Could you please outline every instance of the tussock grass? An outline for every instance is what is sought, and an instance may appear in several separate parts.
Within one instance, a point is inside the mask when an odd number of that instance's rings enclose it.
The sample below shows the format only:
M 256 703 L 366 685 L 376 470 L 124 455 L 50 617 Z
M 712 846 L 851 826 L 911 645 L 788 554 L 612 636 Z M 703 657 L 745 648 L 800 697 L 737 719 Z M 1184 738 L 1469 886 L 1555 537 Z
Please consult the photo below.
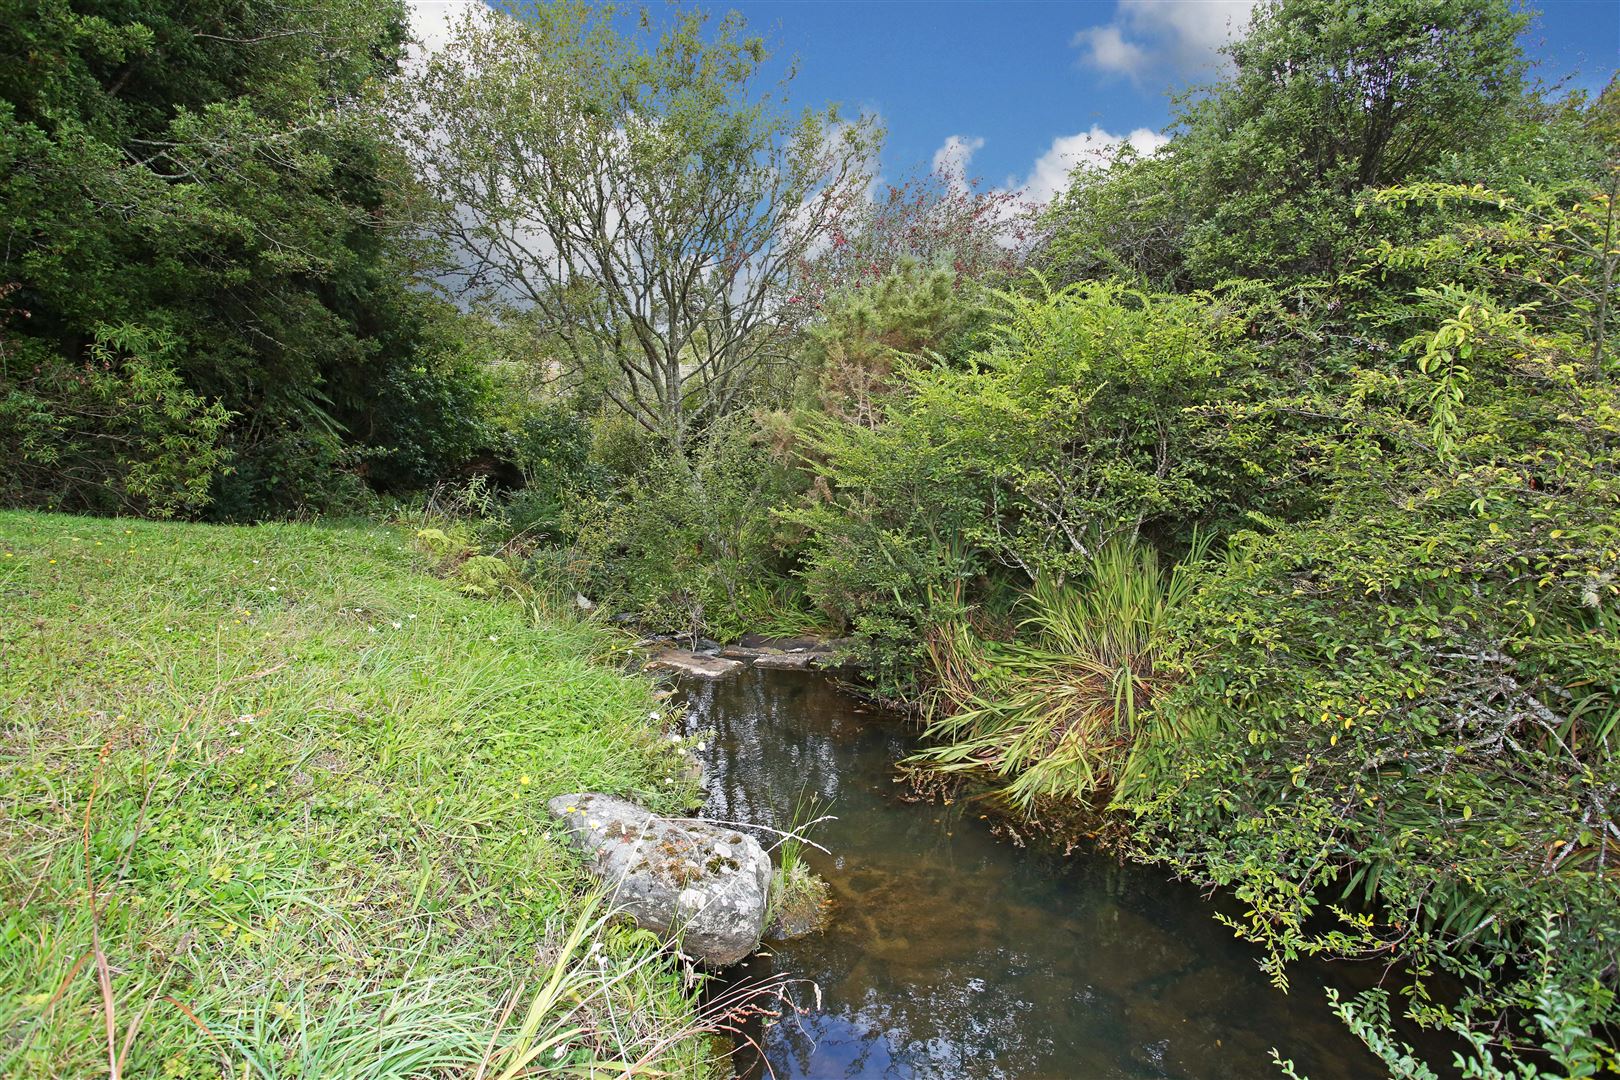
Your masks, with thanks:
M 499 1075 L 530 1049 L 561 1033 L 527 1066 L 618 1075 L 604 1060 L 702 1075 L 694 990 L 647 937 L 582 912 L 578 863 L 549 829 L 544 800 L 565 790 L 615 790 L 663 810 L 688 801 L 690 780 L 651 726 L 651 687 L 590 662 L 603 640 L 590 625 L 536 622 L 520 605 L 482 601 L 430 576 L 402 530 L 285 525 L 227 528 L 0 512 L 0 1074 L 23 1076 L 402 1076 Z M 536 1018 L 517 986 L 549 986 L 563 980 Z
M 946 772 L 984 773 L 1004 782 L 1001 792 L 1014 805 L 1028 812 L 1042 799 L 1088 800 L 1109 795 L 1139 772 L 1144 759 L 1173 747 L 1178 732 L 1172 718 L 1153 712 L 1153 702 L 1173 682 L 1159 666 L 1169 615 L 1191 589 L 1191 577 L 1183 567 L 1162 571 L 1156 553 L 1148 546 L 1115 542 L 1100 549 L 1079 581 L 1069 584 L 1038 580 L 1024 600 L 1023 639 L 1011 642 L 984 642 L 965 625 L 957 624 L 930 642 L 931 660 L 939 686 L 930 705 L 929 746 L 909 759 L 911 765 Z M 1199 545 L 1190 563 L 1203 555 Z

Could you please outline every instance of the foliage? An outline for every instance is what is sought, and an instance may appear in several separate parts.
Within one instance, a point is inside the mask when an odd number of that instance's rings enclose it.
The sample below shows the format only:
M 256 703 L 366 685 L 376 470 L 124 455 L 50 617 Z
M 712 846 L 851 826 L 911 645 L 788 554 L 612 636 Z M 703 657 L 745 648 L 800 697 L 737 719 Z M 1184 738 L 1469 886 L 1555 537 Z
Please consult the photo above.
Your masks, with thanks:
M 662 27 L 644 12 L 631 33 L 621 32 L 614 9 L 562 1 L 498 13 L 469 6 L 446 45 L 426 59 L 418 76 L 403 84 L 393 114 L 413 162 L 440 200 L 430 224 L 449 248 L 469 293 L 538 312 L 548 326 L 554 360 L 598 380 L 609 400 L 680 454 L 690 435 L 746 402 L 750 379 L 779 363 L 804 306 L 789 303 L 789 278 L 801 258 L 830 233 L 865 190 L 876 131 L 871 120 L 841 121 L 833 109 L 790 117 L 776 95 L 754 90 L 767 52 L 733 13 L 712 25 L 697 11 L 674 11 Z
M 954 361 L 965 355 L 986 329 L 991 310 L 982 289 L 945 269 L 928 269 L 920 262 L 904 261 L 863 287 L 843 290 L 827 298 L 817 320 L 807 331 L 801 355 L 800 396 L 817 411 L 870 428 L 881 425 L 886 399 L 905 384 L 896 377 L 896 365 Z
M 1039 802 L 1063 798 L 1083 803 L 1107 797 L 1141 767 L 1140 760 L 1164 757 L 1181 735 L 1175 714 L 1158 714 L 1153 705 L 1177 677 L 1160 668 L 1170 616 L 1192 589 L 1192 576 L 1183 566 L 1162 573 L 1154 549 L 1117 540 L 1096 551 L 1084 575 L 1066 586 L 1038 578 L 1028 595 L 1017 641 L 983 642 L 965 625 L 956 624 L 930 643 L 937 680 L 926 735 L 932 744 L 910 758 L 910 764 L 947 772 L 980 771 L 1006 782 L 1001 793 L 1026 812 Z
M 222 432 L 231 416 L 218 402 L 209 402 L 187 389 L 174 368 L 174 344 L 167 336 L 135 327 L 99 327 L 81 366 L 70 366 L 30 348 L 14 349 L 0 339 L 0 451 L 11 467 L 0 479 L 0 498 L 12 503 L 104 512 L 142 513 L 161 518 L 196 510 L 208 502 L 210 485 L 225 464 Z M 31 353 L 39 357 L 30 371 L 25 367 Z
M 1394 227 L 1391 221 L 1354 214 L 1358 194 L 1373 188 L 1423 178 L 1441 167 L 1491 173 L 1494 148 L 1509 132 L 1525 66 L 1516 41 L 1528 18 L 1501 0 L 1392 0 L 1374 5 L 1348 5 L 1330 0 L 1274 0 L 1256 7 L 1247 33 L 1228 47 L 1234 73 L 1219 84 L 1180 99 L 1171 143 L 1155 157 L 1128 159 L 1115 169 L 1077 172 L 1075 185 L 1047 217 L 1053 240 L 1049 266 L 1080 274 L 1123 269 L 1157 284 L 1211 286 L 1227 278 L 1330 279 L 1358 264 L 1361 250 Z M 1464 161 L 1453 157 L 1459 144 L 1471 148 Z
M 1245 363 L 1234 339 L 1239 323 L 1212 297 L 1144 293 L 1097 283 L 1029 297 L 997 293 L 997 316 L 986 346 L 953 364 L 904 363 L 880 424 L 875 427 L 822 416 L 806 422 L 808 454 L 822 478 L 808 502 L 783 517 L 807 529 L 804 577 L 811 597 L 833 618 L 854 627 L 871 660 L 886 652 L 900 688 L 903 668 L 921 669 L 927 659 L 922 640 L 953 619 L 953 605 L 984 599 L 983 575 L 1011 575 L 1014 582 L 1082 573 L 1108 540 L 1187 521 L 1237 496 L 1230 485 L 1240 474 L 1237 452 L 1247 430 L 1243 423 L 1214 426 L 1192 408 L 1216 398 L 1228 368 Z
M 1162 706 L 1200 718 L 1207 735 L 1159 773 L 1152 793 L 1132 800 L 1149 854 L 1200 880 L 1231 887 L 1250 912 L 1233 925 L 1266 947 L 1274 975 L 1299 953 L 1399 958 L 1416 972 L 1406 1008 L 1420 1022 L 1478 1036 L 1471 1056 L 1483 1071 L 1492 1052 L 1514 1062 L 1545 1036 L 1563 1067 L 1614 1059 L 1603 1030 L 1614 1023 L 1620 901 L 1611 862 L 1620 855 L 1616 768 L 1620 486 L 1613 446 L 1620 414 L 1608 353 L 1595 353 L 1604 311 L 1576 259 L 1601 194 L 1561 208 L 1546 199 L 1523 202 L 1475 190 L 1467 195 L 1500 209 L 1503 220 L 1482 230 L 1472 219 L 1435 241 L 1382 249 L 1376 263 L 1426 278 L 1403 304 L 1370 310 L 1367 322 L 1396 333 L 1394 345 L 1321 390 L 1309 409 L 1339 421 L 1320 435 L 1334 496 L 1322 518 L 1236 535 L 1234 555 L 1207 576 L 1175 622 L 1182 684 Z M 1464 193 L 1417 186 L 1380 195 L 1390 205 Z M 1462 981 L 1461 999 L 1448 1000 L 1430 985 L 1442 971 Z
M 693 1029 L 698 1005 L 669 954 L 592 916 L 579 900 L 577 858 L 549 829 L 546 798 L 571 789 L 621 790 L 664 810 L 687 804 L 689 778 L 650 721 L 651 687 L 591 662 L 601 633 L 577 622 L 534 623 L 521 607 L 468 598 L 424 573 L 396 530 L 266 525 L 251 529 L 19 514 L 0 514 L 0 593 L 18 617 L 0 621 L 0 709 L 8 719 L 0 743 L 0 1071 L 21 1077 L 108 1074 L 108 1023 L 124 1076 L 411 1076 L 468 1073 L 496 1054 L 491 1077 L 547 1039 L 547 1070 L 610 1058 L 693 1076 L 708 1053 Z
M 196 515 L 204 506 L 189 481 L 207 474 L 215 516 L 260 517 L 353 498 L 359 481 L 334 482 L 332 470 L 376 471 L 381 487 L 411 484 L 466 452 L 453 430 L 466 401 L 460 383 L 423 344 L 431 314 L 409 287 L 411 260 L 395 207 L 409 186 L 400 161 L 372 124 L 366 97 L 394 70 L 405 17 L 404 5 L 344 0 L 269 5 L 167 0 L 142 4 L 9 1 L 0 6 L 0 275 L 9 311 L 0 394 L 13 402 L 0 438 L 38 440 L 55 426 L 82 447 L 85 422 L 113 387 L 65 386 L 96 365 L 108 332 L 141 337 L 146 372 L 164 371 L 174 431 L 190 424 L 198 453 L 184 482 L 174 479 L 176 448 L 133 435 L 122 444 L 129 464 L 107 470 L 37 468 L 12 477 L 28 504 L 143 511 L 148 496 L 126 490 L 130 469 L 149 469 L 185 496 L 157 495 L 153 508 Z M 223 427 L 210 427 L 216 407 L 230 415 Z M 126 357 L 116 376 L 134 378 Z
M 791 471 L 761 451 L 762 433 L 751 417 L 735 416 L 714 427 L 683 456 L 656 455 L 640 473 L 624 478 L 619 489 L 576 506 L 567 521 L 572 543 L 560 553 L 564 564 L 548 572 L 563 575 L 565 584 L 613 610 L 633 611 L 644 628 L 658 631 L 709 635 L 728 640 L 754 627 L 751 622 L 770 613 L 772 598 L 764 583 L 779 580 L 778 531 L 766 508 L 791 496 L 796 478 Z
M 1013 192 L 985 189 L 981 180 L 964 178 L 960 170 L 942 166 L 927 174 L 910 177 L 898 184 L 884 184 L 874 197 L 850 208 L 821 248 L 806 253 L 796 271 L 796 302 L 818 310 L 831 299 L 873 287 L 911 263 L 926 271 L 948 273 L 952 287 L 975 288 L 1018 272 L 1032 241 L 1034 209 Z

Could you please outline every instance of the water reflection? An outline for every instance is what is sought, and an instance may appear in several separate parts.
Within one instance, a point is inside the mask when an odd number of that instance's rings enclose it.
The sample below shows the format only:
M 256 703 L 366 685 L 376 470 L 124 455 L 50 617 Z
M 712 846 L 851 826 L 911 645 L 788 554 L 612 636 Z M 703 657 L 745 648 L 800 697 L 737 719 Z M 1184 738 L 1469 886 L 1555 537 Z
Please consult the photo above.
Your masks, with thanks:
M 688 730 L 712 729 L 704 754 L 710 789 L 707 816 L 785 827 L 801 794 L 831 803 L 838 820 L 821 825 L 816 836 L 834 855 L 810 852 L 810 862 L 831 884 L 837 910 L 826 933 L 776 947 L 774 956 L 755 958 L 739 977 L 784 970 L 820 985 L 822 1006 L 760 1033 L 767 1060 L 744 1065 L 747 1075 L 782 1077 L 1182 1078 L 1276 1077 L 1268 1052 L 1274 1046 L 1315 1080 L 1352 1080 L 1383 1075 L 1373 1058 L 1324 1008 L 1320 983 L 1299 977 L 1292 996 L 1269 987 L 1248 949 L 1235 941 L 1192 890 L 1164 880 L 1162 873 L 1080 853 L 1067 858 L 995 840 L 974 806 L 908 802 L 891 766 L 910 744 L 902 724 L 861 707 L 824 680 L 798 673 L 750 671 L 732 680 L 688 688 Z

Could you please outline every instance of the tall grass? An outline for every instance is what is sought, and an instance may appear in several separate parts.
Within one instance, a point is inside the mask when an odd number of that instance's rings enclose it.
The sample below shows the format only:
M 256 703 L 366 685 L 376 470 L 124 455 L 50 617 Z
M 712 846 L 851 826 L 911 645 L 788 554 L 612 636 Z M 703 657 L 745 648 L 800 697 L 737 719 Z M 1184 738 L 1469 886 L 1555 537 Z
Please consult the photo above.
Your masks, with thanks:
M 1083 578 L 1069 585 L 1037 580 L 1025 598 L 1019 638 L 1011 642 L 984 642 L 966 624 L 956 623 L 929 643 L 938 686 L 929 704 L 928 738 L 933 745 L 913 756 L 909 763 L 947 772 L 979 772 L 1004 780 L 1003 795 L 1026 813 L 1042 799 L 1090 800 L 1107 796 L 1175 740 L 1177 725 L 1152 707 L 1172 682 L 1160 663 L 1167 640 L 1167 617 L 1189 595 L 1192 578 L 1187 566 L 1201 558 L 1204 545 L 1198 544 L 1188 561 L 1165 572 L 1154 550 L 1144 545 L 1115 542 L 1097 552 Z

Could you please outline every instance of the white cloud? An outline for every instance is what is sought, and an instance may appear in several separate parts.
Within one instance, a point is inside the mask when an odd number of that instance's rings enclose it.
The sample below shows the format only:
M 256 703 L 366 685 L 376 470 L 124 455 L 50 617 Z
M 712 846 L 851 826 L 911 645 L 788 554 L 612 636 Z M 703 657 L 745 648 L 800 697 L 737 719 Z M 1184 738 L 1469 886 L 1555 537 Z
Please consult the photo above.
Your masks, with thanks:
M 1135 78 L 1150 65 L 1149 53 L 1138 45 L 1125 39 L 1123 29 L 1116 23 L 1082 29 L 1075 36 L 1072 43 L 1083 50 L 1081 62 L 1108 72 L 1127 74 Z
M 966 189 L 967 183 L 967 168 L 974 154 L 985 145 L 983 137 L 971 137 L 953 134 L 947 137 L 943 144 L 936 150 L 932 158 L 932 168 L 936 174 L 947 179 L 953 187 Z
M 1123 136 L 1108 132 L 1094 124 L 1089 130 L 1070 135 L 1057 137 L 1045 153 L 1035 161 L 1029 175 L 1021 182 L 1011 178 L 1007 186 L 1033 203 L 1045 203 L 1068 186 L 1069 174 L 1081 165 L 1105 166 L 1122 144 L 1128 144 L 1138 153 L 1149 156 L 1168 142 L 1167 136 L 1147 128 L 1138 128 Z
M 1071 42 L 1081 50 L 1081 64 L 1109 73 L 1124 75 L 1137 82 L 1156 70 L 1169 81 L 1207 72 L 1219 65 L 1218 48 L 1245 31 L 1255 0 L 1118 0 L 1112 22 L 1080 30 Z

